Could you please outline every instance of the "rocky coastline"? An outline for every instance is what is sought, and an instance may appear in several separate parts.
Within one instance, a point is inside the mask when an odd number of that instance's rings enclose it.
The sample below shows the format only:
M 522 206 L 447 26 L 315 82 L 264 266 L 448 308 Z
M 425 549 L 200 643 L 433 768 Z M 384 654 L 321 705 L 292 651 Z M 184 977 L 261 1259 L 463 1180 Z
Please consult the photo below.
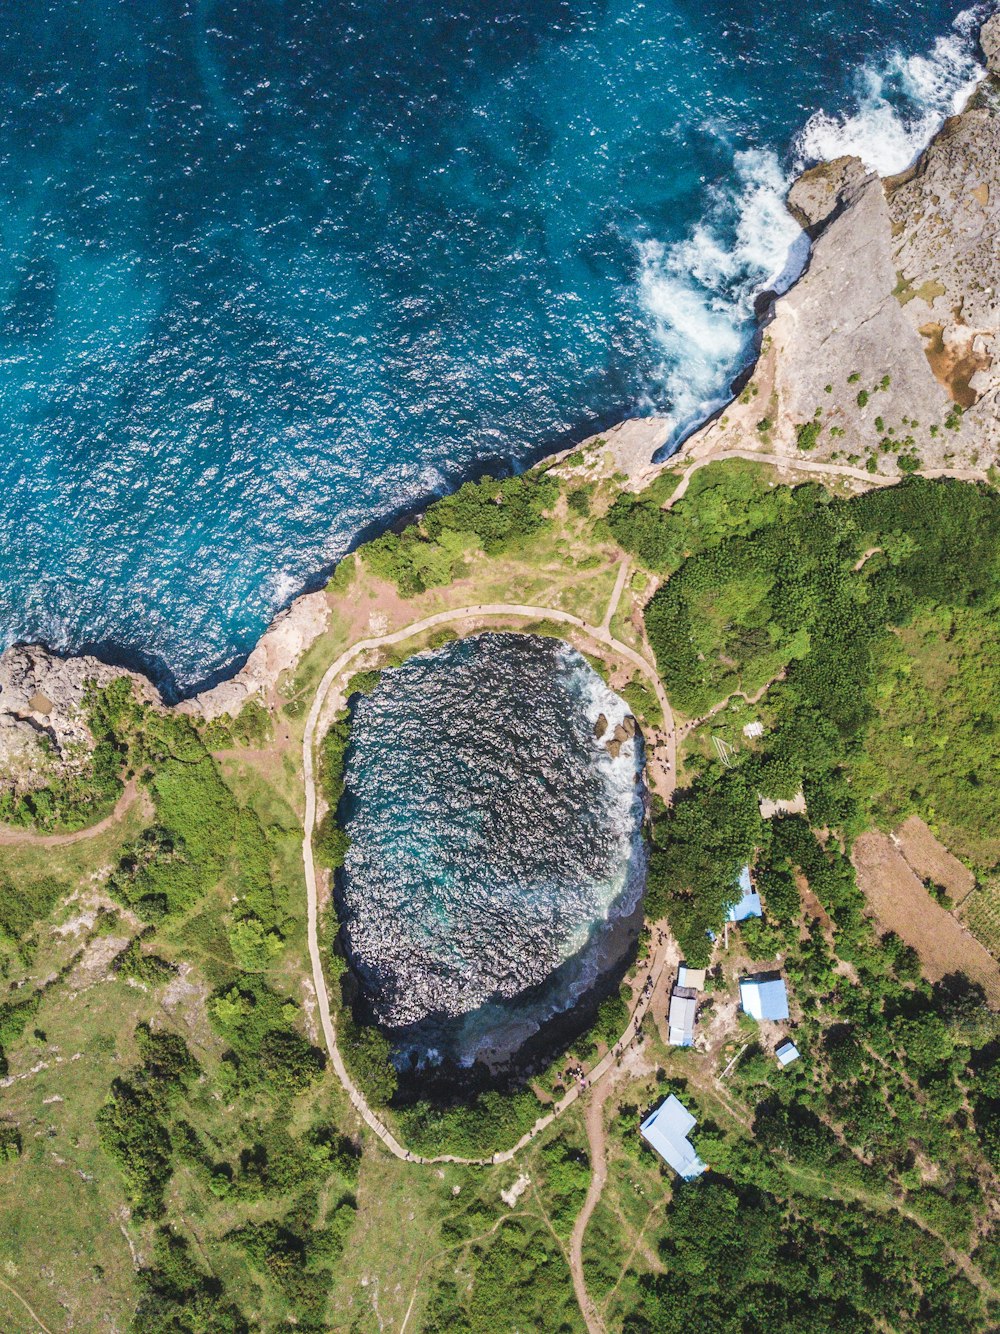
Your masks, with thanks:
M 669 438 L 670 422 L 664 417 L 633 418 L 550 459 L 556 467 L 579 450 L 604 449 L 608 470 L 628 478 L 624 484 L 638 491 L 664 469 L 718 455 L 756 453 L 788 465 L 857 460 L 878 484 L 915 470 L 959 477 L 988 474 L 1000 452 L 1000 255 L 994 242 L 1000 220 L 1000 20 L 999 14 L 984 24 L 980 38 L 987 74 L 966 108 L 950 119 L 907 173 L 886 180 L 868 171 L 856 157 L 812 167 L 791 188 L 788 207 L 812 239 L 810 258 L 796 285 L 771 304 L 762 323 L 760 354 L 734 401 L 688 438 L 669 460 L 653 461 Z M 27 788 L 51 774 L 53 763 L 69 770 L 86 762 L 90 743 L 84 708 L 85 683 L 130 676 L 140 697 L 164 704 L 148 677 L 88 656 L 61 656 L 39 645 L 14 645 L 0 656 L 0 769 Z M 329 625 L 332 594 L 322 590 L 301 595 L 277 615 L 235 675 L 173 707 L 208 719 L 237 714 L 250 699 L 266 697 Z M 850 453 L 856 439 L 866 440 L 867 456 Z

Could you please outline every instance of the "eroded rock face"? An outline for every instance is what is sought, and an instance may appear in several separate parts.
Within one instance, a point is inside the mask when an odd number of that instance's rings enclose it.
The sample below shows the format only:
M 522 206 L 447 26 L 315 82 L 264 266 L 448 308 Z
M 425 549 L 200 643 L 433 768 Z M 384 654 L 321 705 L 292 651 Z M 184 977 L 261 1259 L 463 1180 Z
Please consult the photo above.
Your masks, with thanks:
M 122 675 L 132 679 L 138 697 L 159 704 L 160 696 L 146 677 L 103 663 L 91 657 L 58 658 L 39 646 L 19 646 L 8 649 L 0 658 L 0 773 L 22 791 L 43 786 L 57 773 L 80 772 L 88 763 L 94 741 L 86 722 L 84 698 L 89 682 L 104 687 Z
M 985 59 L 987 68 L 992 74 L 1000 75 L 1000 14 L 996 14 L 985 23 L 980 32 L 980 43 Z
M 274 686 L 282 672 L 293 667 L 303 653 L 325 630 L 329 621 L 330 605 L 326 592 L 319 591 L 301 596 L 275 618 L 242 667 L 232 678 L 178 705 L 178 710 L 213 720 L 223 714 L 237 715 L 250 698 L 265 697 Z
M 860 185 L 869 175 L 859 158 L 843 157 L 828 163 L 822 163 L 806 172 L 793 184 L 787 200 L 789 210 L 801 227 L 814 235 L 828 220 L 851 189 Z
M 982 84 L 966 110 L 949 121 L 915 165 L 900 177 L 881 180 L 850 157 L 809 170 L 790 190 L 789 207 L 814 238 L 809 266 L 799 282 L 777 303 L 755 372 L 739 402 L 688 442 L 686 455 L 733 449 L 784 454 L 791 461 L 833 460 L 866 473 L 894 476 L 906 468 L 939 469 L 960 475 L 983 474 L 995 463 L 1000 443 L 997 396 L 1000 389 L 1000 248 L 996 243 L 1000 206 L 1000 80 L 991 76 Z M 1000 18 L 985 27 L 981 41 L 993 69 L 1000 63 Z

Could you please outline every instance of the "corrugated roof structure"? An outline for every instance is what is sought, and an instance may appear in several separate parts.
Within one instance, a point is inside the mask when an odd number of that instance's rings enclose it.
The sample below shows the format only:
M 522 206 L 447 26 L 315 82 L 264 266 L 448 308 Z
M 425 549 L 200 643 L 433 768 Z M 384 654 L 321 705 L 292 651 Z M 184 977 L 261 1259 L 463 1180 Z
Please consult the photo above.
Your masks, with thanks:
M 789 1014 L 785 982 L 781 977 L 761 977 L 740 979 L 740 997 L 743 1010 L 757 1020 L 769 1020 L 778 1021 L 787 1019 Z
M 801 1056 L 796 1046 L 790 1039 L 786 1039 L 776 1047 L 775 1052 L 776 1057 L 780 1065 L 784 1067 L 796 1060 Z
M 699 991 L 704 989 L 707 969 L 693 969 L 681 964 L 678 969 L 678 986 L 688 988 Z
M 737 903 L 728 910 L 727 917 L 730 922 L 739 922 L 751 917 L 762 917 L 762 908 L 759 895 L 753 891 L 749 867 L 744 867 L 741 872 L 737 884 L 741 896 Z
M 649 1145 L 685 1180 L 692 1179 L 707 1170 L 706 1164 L 701 1160 L 687 1136 L 696 1123 L 695 1119 L 673 1094 L 641 1124 L 640 1133 Z
M 669 1044 L 676 1046 L 691 1046 L 693 1042 L 693 1035 L 697 1006 L 697 993 L 691 988 L 677 986 L 672 993 L 669 1012 Z

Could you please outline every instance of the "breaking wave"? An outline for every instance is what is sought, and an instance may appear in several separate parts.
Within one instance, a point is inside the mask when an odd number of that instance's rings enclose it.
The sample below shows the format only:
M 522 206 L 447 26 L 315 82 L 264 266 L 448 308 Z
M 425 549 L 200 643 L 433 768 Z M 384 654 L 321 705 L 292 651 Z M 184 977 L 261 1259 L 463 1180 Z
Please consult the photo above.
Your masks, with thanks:
M 977 59 L 977 33 L 990 8 L 978 7 L 960 13 L 950 34 L 937 39 L 928 55 L 907 55 L 896 49 L 879 65 L 865 64 L 857 73 L 857 110 L 838 117 L 819 111 L 807 123 L 796 144 L 798 167 L 847 155 L 859 156 L 869 169 L 887 177 L 907 169 L 950 115 L 960 112 L 985 72 Z
M 655 380 L 669 401 L 675 428 L 668 450 L 689 430 L 729 399 L 728 384 L 749 348 L 757 298 L 765 291 L 783 292 L 795 281 L 808 255 L 808 240 L 784 206 L 789 180 L 774 152 L 755 150 L 736 154 L 734 185 L 715 189 L 711 211 L 683 241 L 667 248 L 653 239 L 640 242 L 639 295 L 663 357 Z
M 639 240 L 639 300 L 662 356 L 653 379 L 661 403 L 667 402 L 674 428 L 662 454 L 668 454 L 711 413 L 730 400 L 733 375 L 749 361 L 758 299 L 766 292 L 783 293 L 798 277 L 808 257 L 808 241 L 784 205 L 791 182 L 806 166 L 846 155 L 860 156 L 868 168 L 885 176 L 900 172 L 914 161 L 949 115 L 962 109 L 984 72 L 977 58 L 977 34 L 992 5 L 962 11 L 949 34 L 936 40 L 928 54 L 908 55 L 896 48 L 879 62 L 862 64 L 856 76 L 856 110 L 836 116 L 821 110 L 812 115 L 794 141 L 790 162 L 785 166 L 774 151 L 750 150 L 735 154 L 733 183 L 711 191 L 709 211 L 684 240 L 668 246 L 652 239 Z

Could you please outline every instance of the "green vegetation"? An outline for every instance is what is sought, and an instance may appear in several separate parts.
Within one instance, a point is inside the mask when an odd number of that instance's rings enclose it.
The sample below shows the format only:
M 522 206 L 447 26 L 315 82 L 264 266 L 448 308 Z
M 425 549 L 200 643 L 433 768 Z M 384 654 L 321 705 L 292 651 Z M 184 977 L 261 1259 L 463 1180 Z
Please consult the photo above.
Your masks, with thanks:
M 259 748 L 264 746 L 272 739 L 273 731 L 270 713 L 257 699 L 249 699 L 235 719 L 225 714 L 204 724 L 201 736 L 210 750 L 222 750 L 236 745 Z
M 647 683 L 645 679 L 637 673 L 629 683 L 621 689 L 619 693 L 639 719 L 648 725 L 655 727 L 662 726 L 664 720 L 661 707 L 654 691 Z
M 812 819 L 848 832 L 917 812 L 945 831 L 947 841 L 988 869 L 999 859 L 996 754 L 982 720 L 996 716 L 998 646 L 992 629 L 1000 603 L 995 553 L 1000 536 L 1000 499 L 989 490 L 913 479 L 899 486 L 840 501 L 814 485 L 772 492 L 755 506 L 753 530 L 742 513 L 729 537 L 715 531 L 691 541 L 685 511 L 659 514 L 664 552 L 683 544 L 696 547 L 646 608 L 646 626 L 669 698 L 682 712 L 698 717 L 736 690 L 753 692 L 773 681 L 766 700 L 771 723 L 764 741 L 751 751 L 741 746 L 728 769 L 711 763 L 692 776 L 669 817 L 656 824 L 650 881 L 650 913 L 663 910 L 692 961 L 705 959 L 709 931 L 717 930 L 739 866 L 767 841 L 767 831 L 756 816 L 756 794 L 785 799 L 804 789 Z M 746 481 L 734 479 L 733 494 L 745 495 Z
M 620 494 L 607 514 L 607 523 L 616 541 L 650 570 L 671 575 L 688 556 L 711 547 L 738 532 L 756 530 L 776 506 L 786 504 L 790 493 L 786 488 L 773 489 L 770 468 L 737 460 L 722 468 L 709 466 L 694 473 L 685 496 L 668 511 L 663 509 L 664 498 L 656 481 L 642 494 Z
M 130 759 L 129 737 L 142 715 L 142 708 L 135 699 L 131 681 L 123 676 L 101 690 L 91 683 L 85 698 L 86 722 L 95 742 L 93 752 L 79 773 L 57 774 L 47 786 L 23 792 L 13 783 L 0 786 L 0 822 L 46 829 L 77 829 L 96 822 L 111 809 L 122 792 L 123 774 L 128 772 Z
M 512 550 L 546 524 L 546 511 L 553 507 L 558 497 L 558 486 L 537 469 L 526 474 L 501 480 L 486 478 L 477 483 L 467 482 L 457 492 L 434 503 L 419 520 L 399 533 L 389 532 L 363 547 L 363 559 L 374 574 L 396 585 L 402 595 L 410 598 L 432 587 L 448 584 L 458 575 L 469 552 L 479 549 L 491 557 Z
M 796 433 L 797 445 L 800 450 L 807 451 L 815 448 L 822 430 L 822 424 L 818 419 L 798 426 Z
M 698 968 L 708 964 L 713 946 L 709 934 L 719 930 L 727 907 L 739 898 L 736 883 L 741 867 L 750 861 L 763 831 L 754 787 L 741 775 L 718 777 L 712 774 L 679 793 L 669 814 L 662 817 L 655 827 L 647 885 L 646 912 L 651 920 L 666 915 L 688 964 Z
M 344 787 L 344 775 L 347 751 L 350 741 L 350 709 L 340 710 L 324 737 L 320 746 L 319 769 L 319 787 L 329 807 L 317 828 L 313 841 L 314 853 L 319 863 L 329 869 L 336 870 L 342 866 L 349 846 L 349 838 L 339 823 L 337 811 Z M 377 686 L 380 672 L 358 673 L 348 684 L 347 696 L 370 693 Z
M 712 1329 L 720 1334 L 741 1334 L 772 1329 L 861 1334 L 878 1326 L 898 1330 L 951 1330 L 981 1328 L 982 1315 L 977 1290 L 942 1257 L 940 1243 L 900 1217 L 797 1196 L 794 1201 L 753 1186 L 706 1179 L 673 1197 L 660 1247 L 665 1273 L 644 1279 L 640 1301 L 623 1323 L 626 1334 L 678 1334 L 690 1327 L 690 1311 L 709 1305 L 712 1310 Z M 853 1257 L 878 1254 L 876 1264 L 854 1262 Z

